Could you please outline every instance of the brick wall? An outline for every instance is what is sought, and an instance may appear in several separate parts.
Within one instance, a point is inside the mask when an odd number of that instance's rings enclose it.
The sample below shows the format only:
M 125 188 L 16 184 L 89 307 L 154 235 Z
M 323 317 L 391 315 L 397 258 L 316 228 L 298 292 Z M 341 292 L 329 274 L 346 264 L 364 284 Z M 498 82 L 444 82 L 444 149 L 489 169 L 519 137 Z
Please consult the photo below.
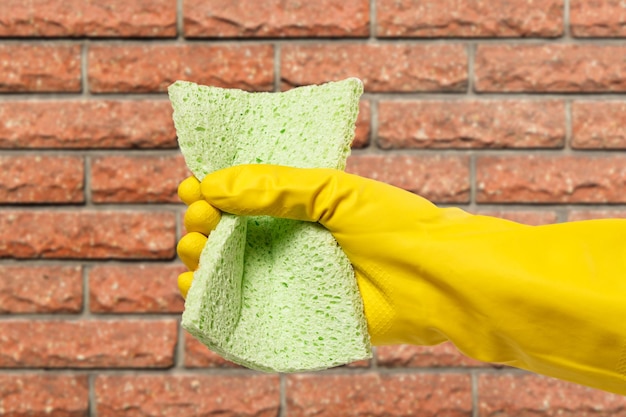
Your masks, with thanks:
M 176 186 L 188 173 L 177 150 L 166 86 L 178 79 L 257 91 L 274 91 L 358 75 L 366 86 L 349 170 L 417 192 L 437 202 L 532 224 L 626 215 L 626 6 L 618 0 L 344 0 L 340 1 L 252 0 L 1 0 L 0 5 L 0 407 L 0 416 L 178 416 L 189 415 L 254 416 L 359 416 L 625 415 L 625 398 L 465 358 L 449 345 L 427 348 L 405 346 L 378 348 L 374 360 L 327 372 L 297 375 L 265 375 L 235 367 L 205 349 L 179 329 L 179 318 L 183 305 L 176 288 L 176 276 L 183 269 L 175 257 L 175 243 L 182 233 L 183 206 L 177 201 Z

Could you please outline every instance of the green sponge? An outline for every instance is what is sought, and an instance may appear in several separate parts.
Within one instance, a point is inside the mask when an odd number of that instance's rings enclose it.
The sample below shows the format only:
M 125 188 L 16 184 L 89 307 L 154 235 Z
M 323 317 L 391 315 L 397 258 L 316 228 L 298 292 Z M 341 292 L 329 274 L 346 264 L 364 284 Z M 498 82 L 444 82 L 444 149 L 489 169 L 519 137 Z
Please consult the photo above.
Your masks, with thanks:
M 250 368 L 266 371 L 290 372 L 324 369 L 371 357 L 371 350 L 362 303 L 350 262 L 329 232 L 318 224 L 262 216 L 240 217 L 225 213 L 202 253 L 199 266 L 188 294 L 181 325 L 196 338 L 227 359 Z M 344 168 L 353 136 L 362 84 L 358 79 L 352 79 L 299 88 L 279 93 L 256 93 L 205 86 L 179 81 L 169 86 L 169 94 L 174 110 L 174 120 L 181 151 L 189 168 L 199 180 L 212 171 L 239 164 L 264 163 L 297 167 Z

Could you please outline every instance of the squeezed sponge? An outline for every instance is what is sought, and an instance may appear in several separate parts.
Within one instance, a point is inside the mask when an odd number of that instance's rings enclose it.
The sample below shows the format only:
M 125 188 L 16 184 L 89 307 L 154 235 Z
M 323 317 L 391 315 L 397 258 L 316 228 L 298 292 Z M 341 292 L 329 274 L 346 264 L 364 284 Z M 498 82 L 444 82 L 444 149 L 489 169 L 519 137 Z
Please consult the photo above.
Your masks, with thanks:
M 290 372 L 324 369 L 371 357 L 371 350 L 362 303 L 350 262 L 329 232 L 319 224 L 262 216 L 240 217 L 224 213 L 203 252 L 185 303 L 182 326 L 201 342 L 227 359 L 250 368 L 266 371 Z M 205 86 L 179 81 L 169 86 L 169 94 L 174 110 L 174 121 L 181 151 L 190 170 L 200 180 L 213 171 L 239 164 L 264 163 L 306 168 L 311 167 L 343 169 L 350 151 L 363 84 L 356 78 L 342 81 L 303 87 L 280 93 L 255 93 Z

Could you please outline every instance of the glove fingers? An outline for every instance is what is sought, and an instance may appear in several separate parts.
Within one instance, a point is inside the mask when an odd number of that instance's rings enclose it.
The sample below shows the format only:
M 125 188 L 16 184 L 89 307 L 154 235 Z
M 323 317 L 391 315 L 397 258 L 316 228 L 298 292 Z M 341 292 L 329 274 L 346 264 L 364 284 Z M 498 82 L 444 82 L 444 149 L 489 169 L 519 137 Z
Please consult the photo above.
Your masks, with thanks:
M 183 298 L 186 298 L 188 292 L 190 287 L 193 280 L 193 276 L 194 272 L 192 271 L 186 271 L 188 272 L 181 273 L 178 277 L 178 286 L 180 293 Z
M 221 218 L 221 212 L 211 205 L 205 200 L 199 200 L 190 204 L 184 216 L 184 225 L 187 232 L 198 232 L 204 235 L 208 236 L 212 230 L 214 230 Z
M 182 237 L 177 246 L 177 252 L 179 257 L 188 269 L 193 270 L 197 269 L 199 262 L 200 255 L 207 241 L 207 236 L 197 232 L 191 232 Z
M 201 192 L 210 204 L 223 211 L 239 215 L 266 215 L 303 221 L 320 222 L 333 232 L 331 219 L 335 213 L 337 206 L 349 200 L 354 200 L 353 188 L 345 183 L 340 183 L 343 177 L 354 177 L 337 170 L 327 169 L 303 169 L 272 165 L 262 165 L 242 165 L 229 168 L 207 175 L 201 184 Z
M 239 215 L 267 215 L 307 221 L 319 221 L 319 214 L 314 210 L 315 196 L 323 186 L 324 179 L 320 179 L 313 171 L 318 170 L 308 170 L 305 177 L 302 173 L 294 179 L 294 169 L 268 165 L 241 165 L 215 172 L 206 176 L 200 185 L 201 191 L 209 203 L 223 211 Z
M 193 175 L 180 182 L 178 189 L 178 196 L 188 207 L 184 217 L 184 226 L 188 233 L 180 240 L 177 246 L 177 252 L 180 259 L 190 271 L 185 272 L 179 275 L 178 280 L 178 286 L 181 294 L 185 299 L 189 289 L 193 280 L 193 271 L 198 267 L 200 255 L 207 241 L 207 237 L 211 231 L 215 229 L 221 218 L 221 212 L 206 202 L 201 194 L 200 183 Z
M 319 222 L 332 232 L 337 239 L 337 233 L 347 229 L 353 232 L 379 230 L 391 232 L 397 228 L 400 220 L 405 218 L 406 223 L 429 217 L 438 215 L 439 211 L 432 203 L 413 194 L 380 182 L 332 169 L 307 169 L 257 164 L 259 165 L 241 165 L 221 170 L 206 176 L 200 186 L 202 195 L 212 205 L 223 211 L 239 215 L 267 215 L 297 220 Z M 381 201 L 393 208 L 394 217 L 381 216 L 381 204 L 372 204 L 375 201 Z
M 190 205 L 194 202 L 202 199 L 202 195 L 200 189 L 200 183 L 194 176 L 190 176 L 184 180 L 180 183 L 177 191 L 179 197 L 186 205 Z

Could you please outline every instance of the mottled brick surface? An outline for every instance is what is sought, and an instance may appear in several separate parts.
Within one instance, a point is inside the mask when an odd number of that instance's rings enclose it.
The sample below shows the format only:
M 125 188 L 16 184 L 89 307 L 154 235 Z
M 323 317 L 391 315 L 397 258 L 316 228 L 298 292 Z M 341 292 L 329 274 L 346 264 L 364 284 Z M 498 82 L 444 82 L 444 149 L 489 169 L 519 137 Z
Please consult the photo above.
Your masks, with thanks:
M 180 200 L 177 195 L 177 189 L 179 182 L 191 175 L 185 164 L 182 155 L 178 154 L 163 156 L 106 156 L 93 158 L 91 166 L 91 184 L 93 201 L 97 203 L 179 203 Z
M 167 100 L 60 100 L 24 101 L 0 102 L 0 148 L 45 149 L 81 149 L 172 148 L 176 147 L 176 136 L 172 119 L 172 108 Z
M 295 86 L 319 83 L 347 78 L 352 76 L 359 77 L 364 83 L 365 90 L 371 92 L 453 91 L 463 91 L 467 85 L 467 51 L 462 45 L 369 44 L 342 43 L 343 44 L 303 45 L 287 45 L 281 48 L 281 80 L 283 89 Z
M 274 375 L 258 375 L 236 376 L 195 374 L 195 375 L 98 376 L 95 381 L 95 409 L 99 417 L 116 417 L 127 414 L 132 409 L 132 416 L 148 416 L 179 417 L 183 415 L 233 417 L 274 417 L 278 415 L 280 403 L 279 390 L 279 377 Z
M 355 134 L 351 147 L 357 149 L 366 147 L 370 144 L 371 136 L 371 102 L 367 100 L 361 100 L 359 104 L 359 112 L 356 123 Z
M 155 265 L 143 264 L 141 265 L 98 265 L 88 270 L 89 282 L 89 304 L 91 312 L 104 313 L 181 313 L 184 308 L 184 302 L 177 288 L 177 276 L 187 269 L 181 265 Z
M 63 204 L 84 202 L 84 159 L 80 157 L 56 156 L 26 156 L 0 156 L 0 170 L 3 174 L 0 178 L 0 203 L 54 203 Z
M 108 0 L 104 1 L 94 0 L 67 0 L 62 2 L 51 0 L 3 0 L 0 4 L 0 36 L 39 37 L 79 37 L 83 36 L 98 37 L 116 37 L 120 36 L 139 37 L 172 37 L 176 35 L 176 0 Z
M 323 372 L 279 376 L 255 372 L 230 363 L 179 330 L 184 305 L 175 280 L 184 268 L 176 256 L 176 241 L 184 232 L 184 206 L 175 194 L 179 182 L 188 175 L 179 151 L 166 88 L 175 80 L 262 92 L 284 91 L 299 86 L 359 76 L 365 82 L 348 171 L 407 189 L 440 205 L 532 225 L 605 218 L 626 218 L 626 59 L 626 9 L 620 0 L 341 0 L 230 0 L 0 0 L 0 173 L 0 265 L 0 417 L 357 416 L 361 417 L 428 416 L 621 416 L 626 407 L 603 393 L 464 357 L 450 343 L 429 347 L 407 345 L 376 347 L 374 358 Z
M 174 213 L 150 211 L 41 211 L 12 210 L 0 212 L 0 258 L 32 259 L 38 258 L 83 259 L 166 259 L 174 257 L 175 235 L 175 218 Z
M 369 2 L 365 0 L 346 0 L 339 2 L 331 0 L 322 0 L 307 2 L 292 0 L 272 0 L 260 2 L 253 0 L 243 0 L 227 2 L 220 0 L 188 0 L 183 3 L 184 28 L 186 37 L 239 37 L 252 38 L 261 37 L 364 37 L 369 35 Z
M 435 346 L 416 346 L 410 345 L 382 346 L 377 348 L 376 353 L 379 366 L 395 368 L 450 367 L 486 367 L 488 364 L 474 360 L 462 354 L 450 343 L 445 343 Z
M 132 45 L 113 45 L 95 44 L 89 47 L 88 56 L 89 66 L 88 71 L 90 91 L 95 93 L 116 92 L 138 93 L 145 92 L 164 92 L 170 84 L 177 80 L 186 80 L 207 85 L 248 90 L 267 91 L 273 89 L 273 71 L 274 59 L 272 45 L 212 45 L 196 44 L 178 45 L 174 44 Z
M 475 89 L 480 92 L 626 92 L 626 63 L 622 58 L 626 52 L 626 46 L 620 45 L 538 44 L 534 45 L 479 45 L 476 52 L 475 65 Z
M 603 101 L 595 100 L 593 101 L 575 101 L 572 105 L 572 147 L 579 149 L 626 149 L 626 102 L 622 101 Z
M 551 416 L 563 416 L 567 417 L 582 416 L 590 417 L 597 416 L 623 416 L 626 405 L 626 397 L 616 395 L 566 382 L 534 375 L 480 375 L 478 382 L 478 404 L 480 417 L 493 417 L 506 415 Z
M 394 374 L 384 375 L 367 373 L 355 375 L 291 375 L 287 377 L 287 408 L 289 417 L 315 416 L 330 417 L 345 415 L 384 417 L 404 416 L 425 417 L 444 415 L 452 417 L 472 415 L 472 401 L 469 375 L 451 374 L 440 375 L 426 374 Z
M 617 209 L 589 210 L 579 209 L 577 210 L 572 210 L 568 213 L 567 220 L 570 221 L 576 221 L 598 219 L 610 219 L 615 218 L 626 219 L 626 210 L 621 210 Z
M 377 20 L 377 35 L 385 37 L 530 37 L 555 37 L 563 34 L 563 0 L 548 0 L 537 3 L 520 0 L 505 1 L 469 0 L 380 0 L 376 2 Z
M 239 368 L 239 366 L 225 359 L 218 354 L 212 351 L 188 333 L 185 330 L 184 335 L 184 345 L 185 353 L 184 366 L 187 368 Z
M 476 214 L 495 217 L 513 221 L 519 223 L 530 225 L 535 225 L 552 224 L 558 222 L 558 217 L 556 212 L 552 210 L 513 210 L 509 209 L 505 210 L 479 209 L 475 211 Z
M 378 106 L 378 131 L 379 145 L 385 149 L 392 148 L 553 148 L 563 146 L 566 132 L 565 109 L 564 103 L 559 101 L 524 101 L 502 100 L 474 101 L 456 100 L 434 101 L 381 101 Z
M 626 203 L 626 195 L 623 191 L 626 186 L 626 160 L 621 156 L 600 157 L 572 156 L 559 156 L 555 157 L 545 156 L 504 156 L 500 157 L 480 157 L 477 161 L 477 200 L 481 202 L 560 203 Z
M 626 37 L 626 8 L 622 2 L 618 0 L 570 0 L 570 22 L 572 34 L 578 37 Z
M 218 354 L 212 351 L 192 336 L 186 332 L 184 332 L 184 347 L 185 351 L 184 355 L 184 366 L 187 368 L 225 368 L 229 369 L 234 368 L 243 368 L 222 357 Z M 362 368 L 370 366 L 370 360 L 363 360 L 345 365 L 348 368 Z
M 0 72 L 2 76 L 0 83 L 0 93 L 15 92 L 81 92 L 81 45 L 72 44 L 18 43 L 0 44 Z
M 30 266 L 29 265 L 0 265 L 0 313 L 77 313 L 82 309 L 83 295 L 82 268 L 78 266 Z
M 21 374 L 9 373 L 0 375 L 0 412 L 3 416 L 18 417 L 44 416 L 63 417 L 83 417 L 88 415 L 89 405 L 88 375 L 55 375 Z
M 469 159 L 465 157 L 451 157 L 438 155 L 430 156 L 396 156 L 362 155 L 348 158 L 347 171 L 359 175 L 387 183 L 416 193 L 431 200 L 439 202 L 467 202 L 469 197 Z
M 93 320 L 85 321 L 63 321 L 59 320 L 49 321 L 8 320 L 0 322 L 0 343 L 3 347 L 0 351 L 0 367 L 9 368 L 99 368 L 103 367 L 116 368 L 165 368 L 173 365 L 175 347 L 177 339 L 177 322 L 173 320 L 126 320 L 104 321 Z

